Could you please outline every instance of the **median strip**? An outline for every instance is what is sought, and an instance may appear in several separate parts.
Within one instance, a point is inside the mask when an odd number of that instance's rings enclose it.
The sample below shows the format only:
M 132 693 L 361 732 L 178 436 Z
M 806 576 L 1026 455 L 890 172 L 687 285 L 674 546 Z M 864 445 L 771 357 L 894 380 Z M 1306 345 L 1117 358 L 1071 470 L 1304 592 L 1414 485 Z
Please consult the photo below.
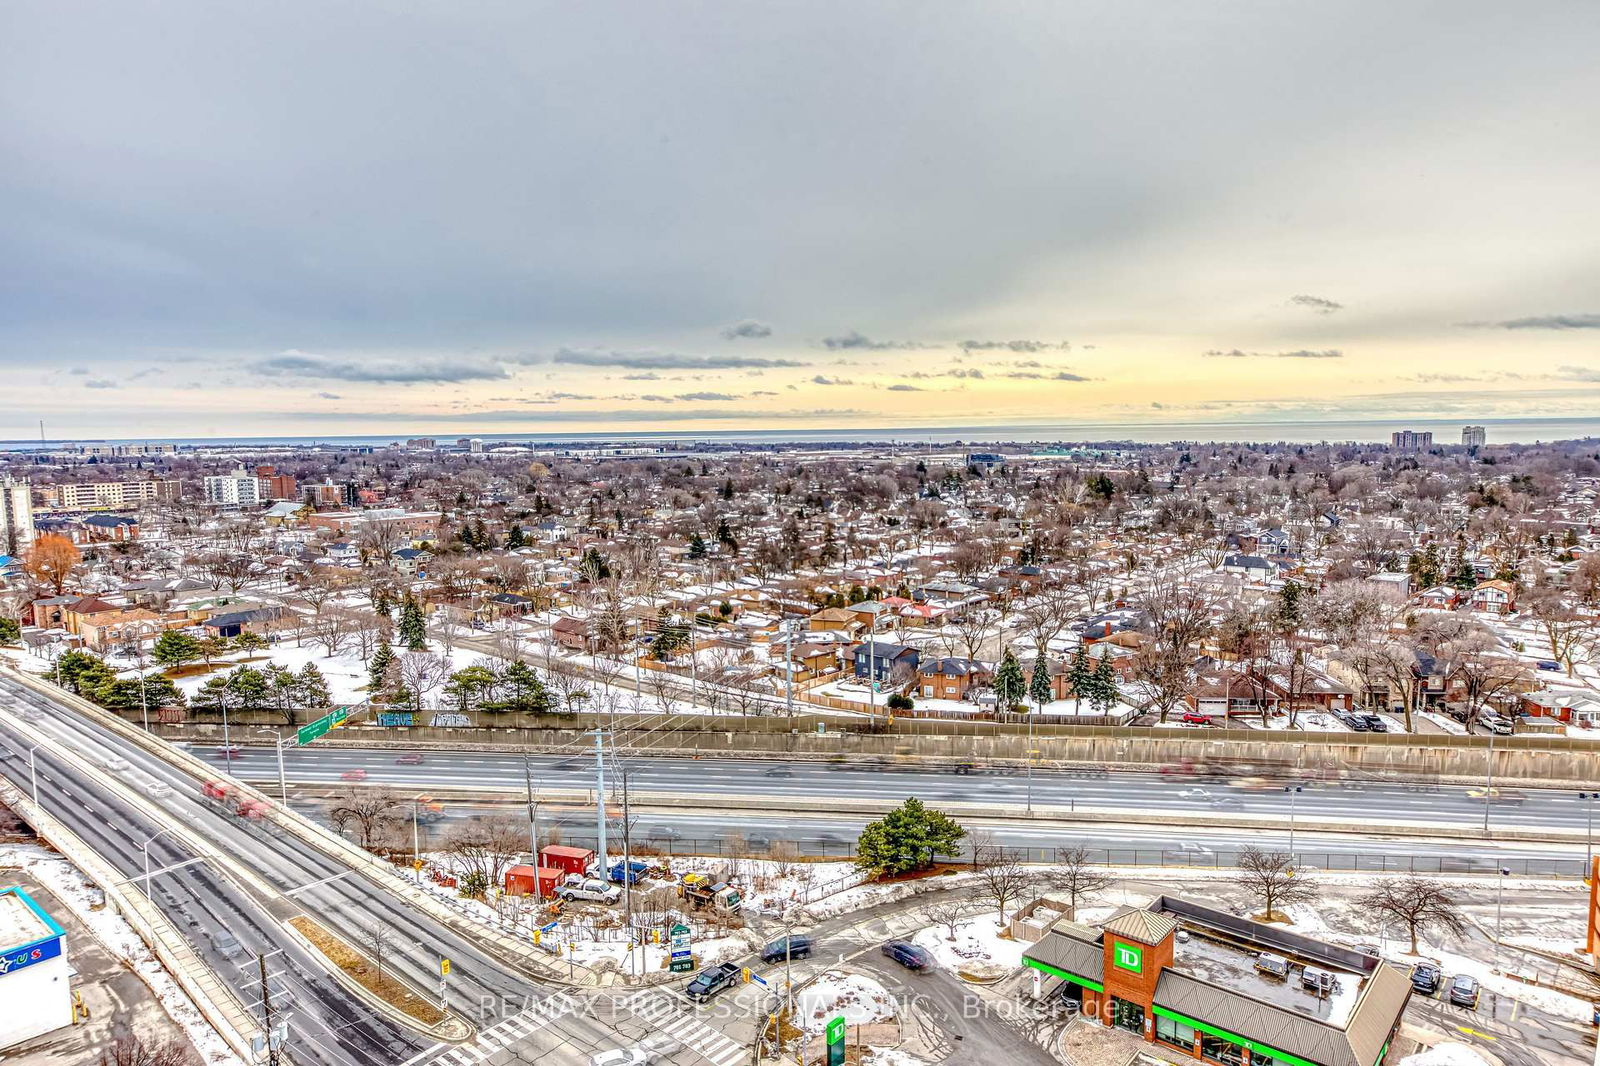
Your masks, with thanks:
M 388 972 L 384 972 L 370 959 L 310 917 L 297 915 L 287 922 L 333 964 L 368 992 L 390 1006 L 432 1029 L 448 1017 L 438 1006 L 418 996 Z

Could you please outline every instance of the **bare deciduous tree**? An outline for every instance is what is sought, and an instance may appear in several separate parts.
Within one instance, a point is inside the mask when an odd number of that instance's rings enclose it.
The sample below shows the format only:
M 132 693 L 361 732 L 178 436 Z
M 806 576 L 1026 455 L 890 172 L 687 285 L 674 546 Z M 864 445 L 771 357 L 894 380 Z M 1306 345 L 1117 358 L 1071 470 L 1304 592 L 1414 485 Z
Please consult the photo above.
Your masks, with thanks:
M 1115 880 L 1104 866 L 1093 861 L 1088 849 L 1084 847 L 1057 850 L 1054 864 L 1045 874 L 1046 883 L 1052 890 L 1067 893 L 1070 908 L 1069 917 L 1075 918 L 1079 900 L 1102 891 L 1114 884 Z
M 1414 876 L 1381 881 L 1358 900 L 1357 904 L 1384 919 L 1397 921 L 1406 927 L 1409 937 L 1411 954 L 1418 954 L 1418 935 L 1430 928 L 1437 928 L 1457 938 L 1467 935 L 1468 927 L 1461 913 L 1458 902 L 1443 882 Z
M 1262 909 L 1262 916 L 1267 920 L 1286 920 L 1279 907 L 1312 902 L 1318 898 L 1319 892 L 1314 880 L 1296 869 L 1290 855 L 1284 852 L 1270 852 L 1247 846 L 1239 855 L 1236 882 Z
M 110 1045 L 102 1048 L 96 1061 L 98 1066 L 190 1066 L 199 1061 L 189 1044 L 179 1039 L 158 1040 L 144 1037 L 135 1032 L 127 1032 L 117 1035 Z
M 381 839 L 389 828 L 399 822 L 402 816 L 402 800 L 389 789 L 365 787 L 351 784 L 340 789 L 329 802 L 327 814 L 330 823 L 342 834 L 353 828 L 362 847 L 369 849 Z

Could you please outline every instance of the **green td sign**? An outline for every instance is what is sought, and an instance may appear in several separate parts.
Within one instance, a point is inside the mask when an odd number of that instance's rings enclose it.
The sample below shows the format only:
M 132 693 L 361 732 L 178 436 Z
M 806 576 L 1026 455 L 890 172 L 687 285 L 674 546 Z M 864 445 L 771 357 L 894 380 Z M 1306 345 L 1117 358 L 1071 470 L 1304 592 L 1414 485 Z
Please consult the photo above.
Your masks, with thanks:
M 829 1021 L 826 1028 L 827 1066 L 843 1066 L 845 1059 L 846 1018 L 842 1015 L 834 1018 Z
M 297 744 L 305 745 L 324 735 L 347 720 L 349 711 L 348 707 L 340 707 L 313 722 L 301 727 L 297 731 Z
M 1142 973 L 1142 948 L 1120 942 L 1114 942 L 1113 949 L 1113 962 L 1116 967 L 1135 973 Z

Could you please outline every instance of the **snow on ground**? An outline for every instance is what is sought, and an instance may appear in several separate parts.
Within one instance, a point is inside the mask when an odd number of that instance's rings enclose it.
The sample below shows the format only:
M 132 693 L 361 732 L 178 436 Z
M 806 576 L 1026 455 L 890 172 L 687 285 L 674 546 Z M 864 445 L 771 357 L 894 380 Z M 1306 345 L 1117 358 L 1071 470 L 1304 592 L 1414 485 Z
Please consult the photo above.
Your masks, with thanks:
M 976 876 L 969 871 L 955 874 L 892 882 L 863 884 L 831 895 L 806 905 L 803 910 L 814 922 L 858 910 L 899 901 L 921 894 L 972 885 Z
M 865 1024 L 895 1017 L 896 1005 L 893 995 L 878 982 L 868 976 L 828 969 L 797 994 L 797 1018 L 799 1027 L 810 1033 L 821 1033 L 831 1019 L 842 1014 L 850 1025 Z
M 1401 1060 L 1398 1066 L 1488 1066 L 1488 1061 L 1468 1046 L 1445 1041 L 1423 1052 L 1411 1055 Z
M 1009 972 L 1019 967 L 1026 944 L 999 936 L 1000 929 L 996 914 L 990 913 L 957 923 L 955 940 L 949 939 L 949 929 L 942 924 L 919 930 L 913 937 L 913 943 L 928 950 L 942 968 L 953 972 L 964 971 L 980 975 Z
M 870 1066 L 927 1066 L 926 1061 L 897 1048 L 889 1048 L 869 1047 L 869 1055 L 865 1061 Z
M 165 1009 L 184 1030 L 207 1063 L 228 1066 L 243 1065 L 171 975 L 154 956 L 132 928 L 114 909 L 103 905 L 100 890 L 91 886 L 82 873 L 64 858 L 35 845 L 0 845 L 0 868 L 19 868 L 50 888 L 105 948 L 136 971 Z

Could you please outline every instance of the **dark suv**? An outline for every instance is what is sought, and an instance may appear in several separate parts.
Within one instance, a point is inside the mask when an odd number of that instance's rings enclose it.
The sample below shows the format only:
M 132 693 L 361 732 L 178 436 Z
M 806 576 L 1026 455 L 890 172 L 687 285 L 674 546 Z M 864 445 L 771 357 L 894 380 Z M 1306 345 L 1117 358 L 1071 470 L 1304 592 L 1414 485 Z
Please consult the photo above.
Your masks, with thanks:
M 782 962 L 786 959 L 800 959 L 808 957 L 812 952 L 813 940 L 808 936 L 795 935 L 785 938 L 781 938 L 766 945 L 759 954 L 764 963 Z
M 932 963 L 932 956 L 923 949 L 907 942 L 893 941 L 882 946 L 882 954 L 908 968 L 919 971 L 927 969 Z
M 1428 963 L 1419 963 L 1413 969 L 1411 975 L 1411 983 L 1414 991 L 1427 995 L 1431 995 L 1439 990 L 1442 982 L 1442 973 L 1438 966 Z

